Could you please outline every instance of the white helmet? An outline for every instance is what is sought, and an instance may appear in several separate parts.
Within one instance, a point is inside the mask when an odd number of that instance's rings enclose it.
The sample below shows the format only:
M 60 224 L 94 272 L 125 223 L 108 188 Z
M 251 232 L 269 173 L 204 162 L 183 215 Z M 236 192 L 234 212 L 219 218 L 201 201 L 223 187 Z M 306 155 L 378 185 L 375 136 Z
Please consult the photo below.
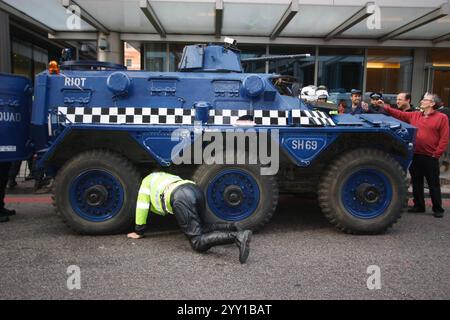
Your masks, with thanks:
M 317 99 L 328 99 L 329 95 L 327 90 L 323 88 L 320 88 L 315 91 L 315 96 L 316 94 Z
M 316 92 L 317 87 L 313 85 L 310 85 L 303 88 L 302 87 L 301 94 L 301 99 L 310 102 L 317 101 Z

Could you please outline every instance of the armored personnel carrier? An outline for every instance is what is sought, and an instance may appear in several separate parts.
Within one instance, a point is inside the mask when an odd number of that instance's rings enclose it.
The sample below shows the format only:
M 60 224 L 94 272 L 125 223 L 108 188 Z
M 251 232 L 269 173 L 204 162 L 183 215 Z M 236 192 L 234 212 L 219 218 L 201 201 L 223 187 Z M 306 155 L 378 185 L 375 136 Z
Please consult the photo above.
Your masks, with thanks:
M 127 71 L 125 67 L 108 63 L 71 61 L 59 65 L 52 63 L 49 69 L 37 75 L 34 84 L 34 99 L 31 103 L 31 81 L 18 76 L 0 74 L 0 161 L 24 159 L 35 153 L 37 171 L 54 178 L 54 203 L 58 213 L 68 226 L 81 234 L 108 234 L 122 232 L 132 226 L 138 188 L 143 176 L 154 170 L 162 170 L 195 180 L 204 191 L 207 202 L 204 218 L 208 222 L 233 221 L 253 230 L 259 229 L 269 222 L 275 212 L 280 194 L 317 193 L 320 207 L 330 222 L 344 232 L 362 234 L 382 233 L 396 222 L 405 206 L 407 193 L 405 173 L 412 159 L 416 128 L 382 114 L 334 115 L 300 101 L 295 84 L 276 74 L 252 74 L 243 72 L 239 51 L 232 44 L 220 45 L 186 45 L 177 72 Z

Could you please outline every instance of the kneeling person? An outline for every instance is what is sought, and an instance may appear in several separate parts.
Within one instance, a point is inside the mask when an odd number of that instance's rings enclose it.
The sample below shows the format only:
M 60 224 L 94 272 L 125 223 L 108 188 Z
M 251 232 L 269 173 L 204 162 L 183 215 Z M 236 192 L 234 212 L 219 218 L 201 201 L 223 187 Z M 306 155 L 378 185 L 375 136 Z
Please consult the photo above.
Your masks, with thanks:
M 136 221 L 135 232 L 128 234 L 128 238 L 138 239 L 143 237 L 146 227 L 146 223 L 149 210 L 161 215 L 174 214 L 179 225 L 183 232 L 188 238 L 193 249 L 198 252 L 205 252 L 214 246 L 219 245 L 236 243 L 240 251 L 239 258 L 240 263 L 245 263 L 249 254 L 249 245 L 252 234 L 251 230 L 237 231 L 236 224 L 214 224 L 207 226 L 202 226 L 201 214 L 205 209 L 205 201 L 203 193 L 199 187 L 192 181 L 188 180 L 184 180 L 177 176 L 162 172 L 156 172 L 149 175 L 143 179 L 138 195 L 136 211 Z

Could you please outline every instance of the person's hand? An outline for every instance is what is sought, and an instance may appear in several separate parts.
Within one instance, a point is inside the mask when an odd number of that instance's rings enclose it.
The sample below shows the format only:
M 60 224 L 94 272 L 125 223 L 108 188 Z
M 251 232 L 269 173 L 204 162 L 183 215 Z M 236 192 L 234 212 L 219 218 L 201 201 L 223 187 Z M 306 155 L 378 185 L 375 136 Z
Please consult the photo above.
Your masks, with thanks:
M 133 232 L 128 234 L 127 233 L 127 238 L 135 239 L 139 239 L 143 238 L 143 236 L 136 233 L 137 232 Z
M 384 112 L 388 113 L 387 112 L 385 109 L 386 104 L 385 103 L 383 100 L 380 99 L 376 101 L 376 104 L 379 110 L 379 111 Z
M 361 104 L 362 108 L 365 112 L 368 112 L 369 110 L 369 106 L 366 102 L 362 102 Z

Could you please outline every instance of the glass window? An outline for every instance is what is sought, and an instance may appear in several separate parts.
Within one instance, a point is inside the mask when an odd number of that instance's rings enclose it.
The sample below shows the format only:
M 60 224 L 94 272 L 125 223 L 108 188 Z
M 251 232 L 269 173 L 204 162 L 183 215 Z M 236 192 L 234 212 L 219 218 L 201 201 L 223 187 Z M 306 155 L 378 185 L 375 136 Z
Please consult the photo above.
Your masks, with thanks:
M 189 44 L 183 43 L 178 44 L 174 43 L 170 43 L 172 44 L 169 44 L 169 60 L 170 58 L 169 65 L 169 71 L 174 72 L 174 71 L 178 71 L 178 65 L 181 59 L 184 47 Z
M 434 70 L 433 79 L 433 83 L 432 92 L 437 94 L 442 100 L 444 104 L 444 106 L 450 106 L 450 70 L 436 69 L 438 70 Z
M 428 49 L 427 61 L 428 63 L 432 63 L 434 67 L 450 67 L 450 49 L 443 48 L 439 48 L 437 49 Z
M 33 66 L 32 62 L 33 52 L 32 46 L 30 43 L 22 42 L 16 39 L 13 39 L 12 44 L 12 72 L 15 74 L 22 75 L 31 79 L 33 78 Z
M 429 49 L 428 52 L 427 62 L 433 66 L 429 70 L 431 73 L 430 77 L 431 82 L 427 88 L 430 91 L 437 94 L 441 97 L 445 106 L 450 106 L 450 49 L 442 48 L 437 49 Z
M 238 45 L 239 50 L 241 50 L 241 60 L 249 58 L 261 57 L 266 55 L 266 47 L 264 46 L 248 46 Z M 244 72 L 249 73 L 265 73 L 265 69 L 266 63 L 265 61 L 257 61 L 259 62 L 255 62 L 243 63 Z
M 47 68 L 49 54 L 47 49 L 44 49 L 38 46 L 34 45 L 29 42 L 18 40 L 20 39 L 13 38 L 12 43 L 12 72 L 15 74 L 22 75 L 27 77 L 33 81 L 35 75 L 43 71 Z
M 39 47 L 35 46 L 33 46 L 33 52 L 34 70 L 34 74 L 37 74 L 43 71 L 47 68 L 48 60 L 48 51 Z
M 363 82 L 364 62 L 364 49 L 336 48 L 319 48 L 318 82 L 317 85 L 325 85 L 328 89 L 329 92 L 348 92 L 353 88 L 358 89 L 362 89 Z
M 166 43 L 145 43 L 145 70 L 150 71 L 158 71 L 162 72 L 166 70 Z
M 301 87 L 314 84 L 315 51 L 313 47 L 287 46 L 270 46 L 270 55 L 283 55 L 306 54 L 310 54 L 311 56 L 306 58 L 302 58 L 297 60 L 293 59 L 286 59 L 271 61 L 269 63 L 269 73 L 275 73 L 283 75 L 289 75 L 295 77 L 299 83 Z
M 398 92 L 411 90 L 412 75 L 413 61 L 412 50 L 406 49 L 369 49 L 368 52 L 367 66 L 366 89 L 367 92 L 374 92 L 374 91 L 389 95 L 396 95 Z

